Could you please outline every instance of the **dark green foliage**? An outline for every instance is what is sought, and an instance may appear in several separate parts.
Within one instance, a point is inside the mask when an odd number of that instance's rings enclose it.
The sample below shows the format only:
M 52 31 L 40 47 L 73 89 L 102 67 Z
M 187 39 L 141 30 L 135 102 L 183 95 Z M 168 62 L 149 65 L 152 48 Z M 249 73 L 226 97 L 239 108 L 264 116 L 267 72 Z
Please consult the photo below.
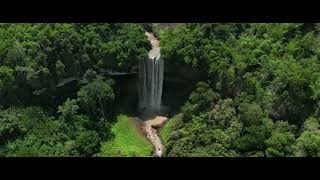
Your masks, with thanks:
M 1 142 L 0 146 L 3 151 L 3 156 L 91 156 L 99 151 L 101 140 L 111 137 L 110 124 L 107 122 L 96 122 L 83 115 L 78 115 L 74 110 L 66 109 L 62 111 L 62 114 L 59 119 L 54 119 L 54 117 L 50 117 L 39 108 L 35 107 L 30 107 L 28 108 L 12 108 L 0 112 L 1 116 L 0 127 L 0 136 Z M 70 104 L 74 103 L 74 100 L 68 100 L 60 109 L 66 108 Z M 66 111 L 70 110 L 72 113 Z
M 167 60 L 190 66 L 207 74 L 207 85 L 197 85 L 182 109 L 183 119 L 179 126 L 175 127 L 167 146 L 167 155 L 172 156 L 237 156 L 319 156 L 318 133 L 319 124 L 318 120 L 320 107 L 319 79 L 319 40 L 314 32 L 304 24 L 284 23 L 266 24 L 262 23 L 256 24 L 182 24 L 173 29 L 165 29 L 159 32 L 161 40 L 162 56 Z M 222 124 L 223 120 L 209 116 L 213 109 L 217 109 L 217 99 L 232 99 L 233 105 L 229 107 L 234 109 L 234 115 L 230 116 L 238 119 L 238 124 L 233 141 L 229 143 L 224 143 L 228 133 L 223 134 L 229 126 L 213 126 L 212 120 L 216 119 Z M 227 115 L 229 110 L 225 109 L 218 112 L 214 117 Z M 219 93 L 219 98 L 212 98 L 209 91 Z M 221 153 L 211 153 L 217 151 Z
M 113 105 L 116 94 L 115 83 L 106 72 L 111 71 L 133 71 L 138 64 L 138 60 L 146 58 L 148 50 L 152 47 L 144 34 L 145 30 L 141 24 L 76 24 L 54 23 L 50 24 L 34 23 L 21 23 L 19 24 L 0 24 L 0 31 L 0 156 L 91 156 L 99 152 L 100 142 L 112 137 L 110 120 L 114 118 L 115 109 Z
M 200 72 L 190 85 L 191 90 L 194 83 L 193 93 L 179 92 L 186 100 L 175 123 L 169 124 L 171 128 L 165 128 L 166 149 L 165 156 L 213 156 L 288 157 L 292 156 L 315 157 L 320 156 L 320 83 L 319 38 L 316 34 L 318 26 L 304 24 L 288 23 L 196 24 L 179 24 L 174 28 L 157 29 L 156 35 L 160 38 L 161 56 L 167 61 L 166 66 L 179 67 L 185 74 L 184 68 Z M 115 116 L 115 102 L 121 95 L 119 85 L 110 75 L 109 71 L 128 72 L 137 71 L 138 61 L 147 58 L 147 54 L 151 47 L 144 33 L 153 29 L 152 24 L 67 24 L 63 23 L 41 24 L 23 23 L 19 24 L 0 24 L 0 156 L 92 156 L 99 152 L 102 141 L 106 141 L 113 136 L 111 129 L 112 120 Z
M 248 127 L 244 127 L 242 131 L 242 136 L 237 139 L 234 143 L 234 146 L 236 150 L 245 154 L 247 154 L 251 152 L 260 151 L 264 150 L 265 148 L 265 143 L 264 143 L 267 138 L 270 137 L 271 133 L 271 128 L 269 128 L 267 124 L 262 124 L 258 125 L 253 125 Z
M 1 111 L 1 114 L 6 114 L 5 118 L 0 120 L 1 122 L 5 121 L 6 117 L 10 119 L 15 122 L 15 126 L 11 126 L 10 133 L 5 134 L 1 134 L 0 138 L 8 140 L 4 144 L 0 145 L 7 149 L 7 156 L 62 156 L 73 155 L 66 148 L 64 143 L 69 140 L 63 131 L 66 127 L 64 123 L 60 121 L 48 116 L 41 108 L 35 107 L 30 107 L 26 108 L 12 108 L 5 110 Z M 7 135 L 11 135 L 10 137 Z
M 60 137 L 55 136 L 50 138 L 38 137 L 32 134 L 31 134 L 22 139 L 19 139 L 8 144 L 7 147 L 8 152 L 6 156 L 23 157 L 48 157 L 55 156 L 59 157 L 64 156 L 72 156 L 74 155 L 67 147 L 60 138 Z
M 99 152 L 100 146 L 101 146 L 99 136 L 95 131 L 85 131 L 81 132 L 81 130 L 77 135 L 77 137 L 75 141 L 75 147 L 76 149 L 81 155 L 86 156 L 91 156 L 98 152 Z
M 31 99 L 35 97 L 33 92 L 45 89 L 44 93 L 49 93 L 41 100 L 46 101 L 50 101 L 57 96 L 59 96 L 57 87 L 62 87 L 69 83 L 70 79 L 80 80 L 88 69 L 92 69 L 98 72 L 107 70 L 130 71 L 138 64 L 138 60 L 142 58 L 146 58 L 148 50 L 151 48 L 143 29 L 142 25 L 136 24 L 63 24 L 59 23 L 47 24 L 35 23 L 37 24 L 12 24 L 0 25 L 0 96 L 3 100 L 0 103 L 8 107 L 13 104 L 21 105 L 21 103 L 28 105 Z
M 12 69 L 9 67 L 5 66 L 1 66 L 0 69 L 0 91 L 6 90 L 4 89 L 7 88 L 12 84 L 14 80 L 13 69 Z
M 212 103 L 216 101 L 219 97 L 218 94 L 214 93 L 207 83 L 203 82 L 198 82 L 200 83 L 197 83 L 195 91 L 192 92 L 187 103 L 182 107 L 183 117 L 183 121 L 187 122 L 191 120 L 192 116 L 193 115 L 197 115 L 201 112 L 210 109 L 213 105 Z
M 255 104 L 256 103 L 250 104 L 246 103 L 242 103 L 241 105 L 240 103 L 238 110 L 239 108 L 239 113 L 241 121 L 243 122 L 245 126 L 260 125 L 261 123 L 262 117 L 263 119 L 263 114 L 262 110 L 259 105 Z
M 143 28 L 148 32 L 152 32 L 153 30 L 153 28 L 152 23 L 142 23 Z
M 175 134 L 171 134 L 168 144 L 167 151 L 167 156 L 237 156 L 237 153 L 231 149 L 231 143 L 239 137 L 242 126 L 242 124 L 236 115 L 236 112 L 231 99 L 226 99 L 218 102 L 216 106 L 211 110 L 198 116 L 193 116 L 191 121 L 187 122 L 183 128 L 177 130 Z
M 107 108 L 111 106 L 111 104 L 115 97 L 112 87 L 106 82 L 105 82 L 101 79 L 96 79 L 82 87 L 81 88 L 78 92 L 78 100 L 82 108 L 87 111 L 88 114 L 92 116 L 100 116 L 104 118 L 106 118 L 105 113 L 109 113 L 111 112 Z

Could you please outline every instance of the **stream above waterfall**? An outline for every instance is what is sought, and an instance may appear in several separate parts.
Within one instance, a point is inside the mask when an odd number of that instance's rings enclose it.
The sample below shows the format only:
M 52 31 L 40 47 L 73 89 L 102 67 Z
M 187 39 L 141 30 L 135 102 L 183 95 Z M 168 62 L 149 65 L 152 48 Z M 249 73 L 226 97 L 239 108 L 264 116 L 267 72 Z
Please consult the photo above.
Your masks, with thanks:
M 139 61 L 139 85 L 138 90 L 139 88 L 139 111 L 145 114 L 151 115 L 160 113 L 161 109 L 161 103 L 163 84 L 164 65 L 163 61 L 160 57 L 160 53 L 159 40 L 156 39 L 153 34 L 146 32 L 146 35 L 152 46 L 152 48 L 148 54 L 148 59 L 143 59 Z
M 153 155 L 158 157 L 162 157 L 163 147 L 160 137 L 158 136 L 158 132 L 167 119 L 168 118 L 159 115 L 161 112 L 162 107 L 161 104 L 163 84 L 164 64 L 163 60 L 159 57 L 161 56 L 160 51 L 159 41 L 152 33 L 146 32 L 145 34 L 150 42 L 152 47 L 148 54 L 148 59 L 142 60 L 139 61 L 139 85 L 138 89 L 139 93 L 139 104 L 140 118 L 136 118 L 140 123 L 142 129 L 146 136 L 153 145 L 154 147 L 154 151 Z

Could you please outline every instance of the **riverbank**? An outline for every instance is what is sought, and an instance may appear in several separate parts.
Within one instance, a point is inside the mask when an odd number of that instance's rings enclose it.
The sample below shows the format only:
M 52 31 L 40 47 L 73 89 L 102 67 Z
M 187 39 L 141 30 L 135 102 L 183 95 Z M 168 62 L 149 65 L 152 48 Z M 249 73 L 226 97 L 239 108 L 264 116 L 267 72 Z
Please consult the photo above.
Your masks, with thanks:
M 164 149 L 164 147 L 159 136 L 159 134 L 160 130 L 165 123 L 168 119 L 168 118 L 161 116 L 156 116 L 156 117 L 148 119 L 144 121 L 136 117 L 136 121 L 140 123 L 141 128 L 145 135 L 153 145 L 154 147 L 154 149 L 153 156 L 157 157 L 161 157 L 163 153 Z

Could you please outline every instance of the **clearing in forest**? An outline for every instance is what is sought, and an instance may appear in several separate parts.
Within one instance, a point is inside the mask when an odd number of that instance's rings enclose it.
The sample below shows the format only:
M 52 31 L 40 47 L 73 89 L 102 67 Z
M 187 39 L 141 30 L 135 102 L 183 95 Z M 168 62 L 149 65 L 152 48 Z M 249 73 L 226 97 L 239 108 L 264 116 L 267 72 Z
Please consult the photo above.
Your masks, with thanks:
M 124 157 L 136 156 L 143 157 L 152 155 L 153 147 L 151 143 L 149 142 L 141 131 L 137 122 L 131 118 L 124 115 L 119 115 L 117 118 L 117 123 L 113 124 L 112 131 L 115 135 L 115 138 L 103 144 L 102 143 L 101 152 L 96 156 L 108 156 L 117 157 L 126 156 Z

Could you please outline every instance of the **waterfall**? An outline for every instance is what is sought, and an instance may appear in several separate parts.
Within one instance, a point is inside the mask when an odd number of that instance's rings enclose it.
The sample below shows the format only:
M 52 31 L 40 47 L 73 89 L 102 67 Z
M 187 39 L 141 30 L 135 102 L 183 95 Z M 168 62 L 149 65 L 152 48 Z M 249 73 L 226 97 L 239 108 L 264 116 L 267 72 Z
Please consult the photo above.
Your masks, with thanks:
M 164 63 L 162 59 L 160 59 L 160 51 L 159 42 L 152 34 L 147 32 L 146 34 L 148 38 L 152 45 L 152 49 L 150 51 L 148 55 L 149 59 L 141 60 L 139 62 L 139 109 L 145 112 L 154 114 L 160 112 L 161 108 L 161 99 L 162 95 L 163 77 Z
M 163 60 L 161 59 L 148 59 L 146 60 L 140 60 L 139 65 L 139 107 L 140 109 L 150 113 L 157 113 L 160 111 L 161 107 L 162 88 L 163 82 Z

